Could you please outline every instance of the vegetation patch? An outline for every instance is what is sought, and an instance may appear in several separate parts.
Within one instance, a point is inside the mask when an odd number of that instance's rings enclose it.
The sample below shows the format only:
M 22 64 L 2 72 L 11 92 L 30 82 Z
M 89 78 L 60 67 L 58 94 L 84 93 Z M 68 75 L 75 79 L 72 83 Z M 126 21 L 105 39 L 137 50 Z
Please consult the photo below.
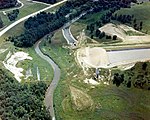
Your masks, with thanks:
M 0 105 L 0 116 L 2 120 L 6 120 L 10 119 L 15 120 L 13 119 L 22 120 L 33 119 L 37 120 L 42 119 L 50 119 L 50 117 L 49 113 L 46 109 L 45 105 L 44 104 L 44 97 L 47 87 L 46 83 L 42 82 L 38 82 L 27 84 L 19 83 L 11 77 L 10 76 L 7 71 L 0 69 L 0 90 L 1 88 L 0 95 L 1 100 Z
M 17 6 L 17 0 L 4 0 L 0 2 L 0 9 L 13 7 L 16 6 Z
M 74 87 L 70 86 L 70 87 L 71 94 L 72 102 L 75 106 L 75 108 L 79 111 L 87 109 L 92 109 L 93 105 L 94 104 L 92 99 L 89 95 L 82 91 Z
M 150 20 L 150 15 L 148 14 L 150 11 L 149 6 L 150 8 L 150 2 L 145 2 L 142 4 L 136 4 L 130 8 L 125 8 L 120 10 L 115 13 L 119 15 L 123 14 L 130 15 L 134 15 L 134 16 L 136 19 L 136 23 L 138 24 L 142 21 L 143 23 L 142 32 L 150 34 L 150 30 L 149 32 L 150 28 L 150 23 L 149 18 Z
M 128 70 L 120 72 L 121 73 L 117 72 L 115 74 L 114 80 L 116 80 L 116 84 L 120 84 L 122 83 L 129 88 L 135 87 L 138 88 L 143 89 L 150 90 L 150 72 L 149 68 L 150 64 L 149 62 L 144 62 L 146 63 L 138 63 L 132 68 Z

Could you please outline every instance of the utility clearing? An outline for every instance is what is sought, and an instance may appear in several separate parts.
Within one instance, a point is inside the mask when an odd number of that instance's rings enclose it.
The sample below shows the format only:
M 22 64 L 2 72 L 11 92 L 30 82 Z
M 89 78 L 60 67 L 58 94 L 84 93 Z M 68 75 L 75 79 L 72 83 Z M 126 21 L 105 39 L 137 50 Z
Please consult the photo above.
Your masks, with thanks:
M 28 60 L 32 60 L 32 56 L 31 58 L 27 53 L 23 52 L 17 52 L 13 54 L 10 52 L 9 52 L 6 57 L 4 61 L 3 60 L 3 64 L 7 70 L 8 69 L 12 74 L 13 72 L 14 76 L 18 82 L 21 82 L 21 77 L 24 77 L 23 73 L 22 73 L 24 69 L 23 68 L 19 68 L 16 66 L 18 63 L 18 62 L 28 59 Z
M 105 32 L 106 34 L 111 36 L 116 35 L 117 37 L 117 38 L 121 39 L 123 44 L 137 44 L 142 43 L 140 44 L 145 43 L 146 43 L 150 42 L 150 35 L 148 35 L 139 31 L 138 31 L 131 27 L 123 24 L 117 24 L 119 25 L 115 24 L 109 23 L 105 25 L 98 29 L 102 32 Z M 128 33 L 133 33 L 133 36 L 132 34 L 130 35 L 126 34 Z

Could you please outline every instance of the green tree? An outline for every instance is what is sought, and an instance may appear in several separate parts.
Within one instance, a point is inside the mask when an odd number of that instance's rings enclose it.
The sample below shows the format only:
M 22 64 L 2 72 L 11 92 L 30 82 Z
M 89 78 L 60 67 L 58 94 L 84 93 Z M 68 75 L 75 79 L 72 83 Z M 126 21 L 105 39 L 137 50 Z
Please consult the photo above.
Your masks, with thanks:
M 0 28 L 4 27 L 3 26 L 3 22 L 1 16 L 0 17 Z
M 117 35 L 113 35 L 113 40 L 117 40 Z

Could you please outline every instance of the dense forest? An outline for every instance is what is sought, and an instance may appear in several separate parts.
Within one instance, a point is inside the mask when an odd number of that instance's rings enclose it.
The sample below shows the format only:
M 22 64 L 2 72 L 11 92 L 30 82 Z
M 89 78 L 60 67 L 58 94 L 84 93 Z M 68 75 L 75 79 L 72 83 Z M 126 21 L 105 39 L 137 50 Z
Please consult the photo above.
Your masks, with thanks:
M 0 9 L 13 7 L 17 5 L 17 0 L 0 0 Z
M 47 86 L 44 82 L 34 82 L 29 84 L 27 83 L 19 83 L 11 77 L 4 70 L 0 69 L 0 119 L 5 120 L 46 120 L 50 120 L 50 116 L 49 113 L 44 105 L 44 97 Z
M 36 1 L 42 2 L 46 3 L 53 4 L 57 2 L 57 0 L 33 0 Z
M 24 24 L 25 32 L 20 35 L 21 36 L 10 37 L 7 40 L 14 42 L 14 45 L 20 47 L 30 47 L 38 40 L 43 37 L 47 34 L 56 30 L 60 28 L 67 22 L 73 19 L 81 14 L 85 12 L 88 14 L 92 12 L 99 12 L 103 10 L 112 9 L 114 13 L 118 9 L 126 7 L 130 7 L 130 3 L 134 0 L 122 0 L 124 1 L 117 0 L 119 1 L 113 0 L 101 0 L 97 1 L 89 0 L 70 0 L 72 1 L 68 1 L 62 6 L 54 13 L 50 13 L 42 12 L 33 17 L 30 17 Z M 69 15 L 67 18 L 66 15 Z

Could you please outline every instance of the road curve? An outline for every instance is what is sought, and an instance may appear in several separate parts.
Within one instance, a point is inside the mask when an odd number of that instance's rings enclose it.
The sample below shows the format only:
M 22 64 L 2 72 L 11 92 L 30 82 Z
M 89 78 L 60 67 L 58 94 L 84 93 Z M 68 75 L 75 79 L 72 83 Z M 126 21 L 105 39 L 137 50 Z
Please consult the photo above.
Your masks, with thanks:
M 16 21 L 4 29 L 0 32 L 0 37 L 6 32 L 21 22 L 29 18 L 30 17 L 34 16 L 39 13 L 45 11 L 49 9 L 57 6 L 67 1 L 68 0 L 63 0 L 63 1 L 56 3 L 43 9 L 28 15 Z
M 83 13 L 79 16 L 75 18 L 69 22 L 65 24 L 62 30 L 62 33 L 68 44 L 73 45 L 73 44 L 78 42 L 74 37 L 71 32 L 70 27 L 70 25 L 78 20 L 88 12 L 85 12 Z
M 41 40 L 37 42 L 34 47 L 37 54 L 43 59 L 49 63 L 52 67 L 54 71 L 54 76 L 52 81 L 50 85 L 47 90 L 45 97 L 45 103 L 46 107 L 49 111 L 52 118 L 52 120 L 56 120 L 55 117 L 54 109 L 53 104 L 53 95 L 54 91 L 57 86 L 58 83 L 60 79 L 60 73 L 61 75 L 60 68 L 59 69 L 58 65 L 56 65 L 52 59 L 46 55 L 44 55 L 41 51 L 39 47 L 39 43 L 40 44 L 42 40 Z

